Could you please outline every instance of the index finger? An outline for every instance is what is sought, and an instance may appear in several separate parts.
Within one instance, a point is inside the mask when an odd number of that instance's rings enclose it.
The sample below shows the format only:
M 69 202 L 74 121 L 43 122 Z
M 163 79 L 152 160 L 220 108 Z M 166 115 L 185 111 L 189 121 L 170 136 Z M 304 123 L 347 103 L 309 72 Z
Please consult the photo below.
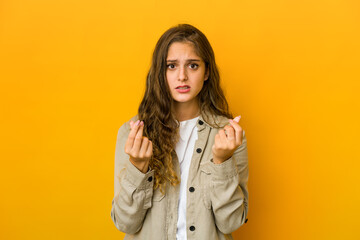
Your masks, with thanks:
M 237 145 L 241 145 L 242 141 L 243 133 L 242 129 L 238 123 L 232 120 L 229 120 L 230 123 L 235 130 L 235 137 Z
M 133 151 L 138 152 L 140 151 L 142 145 L 143 135 L 143 131 L 144 125 L 142 121 L 141 121 L 139 125 L 139 128 L 136 134 L 132 148 Z
M 133 146 L 135 138 L 136 135 L 140 126 L 140 120 L 138 120 L 134 123 L 130 123 L 131 127 L 130 134 L 129 132 L 128 138 L 126 142 L 126 148 L 131 149 Z

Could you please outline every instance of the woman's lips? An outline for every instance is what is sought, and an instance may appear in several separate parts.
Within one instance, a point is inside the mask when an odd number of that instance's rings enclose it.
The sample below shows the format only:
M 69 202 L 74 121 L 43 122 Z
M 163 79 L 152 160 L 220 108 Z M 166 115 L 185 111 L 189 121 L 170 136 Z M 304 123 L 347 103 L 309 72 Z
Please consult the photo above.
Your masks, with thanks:
M 186 85 L 182 85 L 184 86 L 180 86 L 176 87 L 176 90 L 180 93 L 185 93 L 190 91 L 190 86 Z

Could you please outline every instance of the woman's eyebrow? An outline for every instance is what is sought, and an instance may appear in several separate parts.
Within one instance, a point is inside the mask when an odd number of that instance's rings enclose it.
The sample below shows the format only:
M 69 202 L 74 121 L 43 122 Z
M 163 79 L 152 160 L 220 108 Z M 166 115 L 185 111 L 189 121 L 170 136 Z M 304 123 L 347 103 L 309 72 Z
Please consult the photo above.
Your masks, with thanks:
M 196 61 L 200 62 L 202 60 L 198 59 L 188 59 L 186 61 L 188 62 L 192 61 Z M 174 60 L 171 59 L 167 60 L 167 62 L 176 62 L 179 60 Z

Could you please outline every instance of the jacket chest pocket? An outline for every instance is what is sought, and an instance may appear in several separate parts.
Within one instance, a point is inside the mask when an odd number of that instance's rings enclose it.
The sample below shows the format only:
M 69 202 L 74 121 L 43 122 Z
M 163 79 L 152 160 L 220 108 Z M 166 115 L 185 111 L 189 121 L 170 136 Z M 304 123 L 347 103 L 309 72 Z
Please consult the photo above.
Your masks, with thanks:
M 160 189 L 158 187 L 155 191 L 154 189 L 152 200 L 154 202 L 159 202 L 164 199 L 165 195 L 166 194 L 161 193 Z
M 211 185 L 211 172 L 206 169 L 205 165 L 204 165 L 200 167 L 200 176 L 201 192 L 201 196 L 203 203 L 206 208 L 210 210 L 211 208 L 211 201 L 210 197 Z

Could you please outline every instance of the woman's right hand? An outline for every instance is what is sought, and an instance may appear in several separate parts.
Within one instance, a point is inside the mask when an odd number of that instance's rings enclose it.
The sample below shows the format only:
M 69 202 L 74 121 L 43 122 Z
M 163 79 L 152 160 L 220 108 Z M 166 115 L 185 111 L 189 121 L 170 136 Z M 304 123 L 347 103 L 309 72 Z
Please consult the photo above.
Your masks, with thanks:
M 141 171 L 141 172 L 146 173 L 148 170 L 149 165 L 149 161 L 153 153 L 152 142 L 148 138 L 143 136 L 143 131 L 144 125 L 143 121 L 137 120 L 136 122 L 130 121 L 130 125 L 131 129 L 126 142 L 125 147 L 125 153 L 129 155 L 131 163 Z

